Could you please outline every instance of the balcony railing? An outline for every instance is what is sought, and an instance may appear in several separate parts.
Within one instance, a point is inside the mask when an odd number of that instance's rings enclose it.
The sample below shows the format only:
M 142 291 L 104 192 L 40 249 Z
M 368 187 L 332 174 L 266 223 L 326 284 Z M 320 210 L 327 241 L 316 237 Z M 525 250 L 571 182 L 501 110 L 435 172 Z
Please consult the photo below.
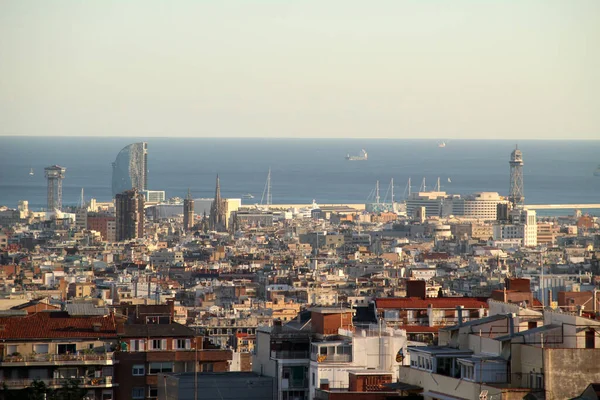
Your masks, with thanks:
M 81 353 L 77 354 L 40 354 L 18 355 L 13 355 L 5 356 L 0 362 L 4 363 L 75 363 L 99 361 L 101 362 L 114 361 L 113 353 L 96 353 L 88 354 Z
M 90 378 L 79 377 L 81 378 L 66 378 L 44 379 L 12 379 L 0 380 L 0 386 L 5 386 L 9 389 L 18 389 L 31 386 L 35 382 L 41 382 L 50 387 L 61 387 L 67 384 L 76 383 L 81 387 L 85 388 L 104 387 L 108 387 L 119 386 L 115 384 L 111 376 L 106 377 Z
M 350 354 L 335 354 L 323 355 L 315 353 L 311 353 L 311 357 L 309 358 L 313 361 L 316 361 L 320 363 L 339 362 L 351 362 L 352 360 L 352 355 Z
M 276 359 L 308 359 L 309 357 L 309 352 L 307 351 L 271 351 L 271 358 Z

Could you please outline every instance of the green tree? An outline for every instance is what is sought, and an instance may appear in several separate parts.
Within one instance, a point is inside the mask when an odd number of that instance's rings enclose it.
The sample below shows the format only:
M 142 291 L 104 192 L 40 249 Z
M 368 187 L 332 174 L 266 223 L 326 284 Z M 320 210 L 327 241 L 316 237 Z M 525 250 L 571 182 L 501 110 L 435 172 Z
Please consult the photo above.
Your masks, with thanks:
M 48 396 L 48 400 L 82 400 L 88 391 L 79 387 L 80 382 L 76 379 L 69 379 L 64 382 L 62 388 L 58 389 L 53 393 L 52 397 Z

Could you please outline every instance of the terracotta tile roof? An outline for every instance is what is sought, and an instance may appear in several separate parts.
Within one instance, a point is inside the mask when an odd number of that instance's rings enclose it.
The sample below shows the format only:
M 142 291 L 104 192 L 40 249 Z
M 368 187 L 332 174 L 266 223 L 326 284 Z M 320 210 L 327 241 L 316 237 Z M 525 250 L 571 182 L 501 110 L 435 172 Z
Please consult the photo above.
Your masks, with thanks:
M 112 337 L 116 338 L 117 334 L 117 327 L 115 319 L 111 316 L 77 317 L 70 316 L 65 312 L 40 312 L 21 317 L 0 317 L 0 339 L 9 340 L 56 339 L 61 338 L 103 338 Z M 94 324 L 100 324 L 98 331 L 94 331 Z
M 467 309 L 471 309 L 488 308 L 487 298 L 445 297 L 447 298 L 428 298 L 424 299 L 416 298 L 379 298 L 375 299 L 376 307 L 379 309 L 427 309 L 430 304 L 432 305 L 434 309 L 454 309 L 458 306 L 463 306 Z

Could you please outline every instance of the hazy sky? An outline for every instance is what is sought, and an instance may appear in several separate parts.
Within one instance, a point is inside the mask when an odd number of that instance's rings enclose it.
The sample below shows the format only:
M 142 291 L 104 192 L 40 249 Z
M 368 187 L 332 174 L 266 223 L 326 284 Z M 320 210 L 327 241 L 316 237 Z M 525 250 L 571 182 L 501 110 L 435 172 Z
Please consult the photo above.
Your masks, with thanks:
M 600 139 L 600 0 L 378 0 L 284 0 L 92 1 L 4 0 L 0 2 L 0 135 L 208 136 L 449 138 Z

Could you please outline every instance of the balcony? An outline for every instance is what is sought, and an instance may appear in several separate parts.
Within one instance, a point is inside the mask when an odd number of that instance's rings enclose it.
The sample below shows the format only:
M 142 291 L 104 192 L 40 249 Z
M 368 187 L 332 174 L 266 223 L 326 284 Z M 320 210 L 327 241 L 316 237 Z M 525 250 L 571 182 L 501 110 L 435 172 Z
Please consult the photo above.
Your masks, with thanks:
M 311 358 L 310 356 L 311 361 L 316 361 L 319 363 L 326 363 L 347 362 L 352 362 L 352 354 L 330 354 L 324 355 L 315 353 L 311 353 Z
M 308 351 L 291 351 L 283 350 L 281 351 L 271 351 L 271 359 L 303 359 L 307 360 L 309 358 L 309 354 Z
M 106 376 L 108 377 L 88 378 L 71 378 L 43 379 L 7 379 L 0 382 L 0 386 L 6 386 L 7 389 L 22 389 L 30 386 L 35 382 L 43 382 L 48 388 L 60 388 L 67 384 L 75 382 L 78 383 L 79 387 L 88 389 L 101 388 L 109 388 L 118 387 L 118 384 L 113 382 L 113 376 Z
M 3 360 L 0 361 L 0 366 L 4 367 L 13 366 L 34 366 L 57 365 L 113 365 L 119 362 L 114 360 L 113 353 L 109 353 L 87 354 L 81 353 L 79 354 L 41 354 L 15 355 L 5 356 Z

